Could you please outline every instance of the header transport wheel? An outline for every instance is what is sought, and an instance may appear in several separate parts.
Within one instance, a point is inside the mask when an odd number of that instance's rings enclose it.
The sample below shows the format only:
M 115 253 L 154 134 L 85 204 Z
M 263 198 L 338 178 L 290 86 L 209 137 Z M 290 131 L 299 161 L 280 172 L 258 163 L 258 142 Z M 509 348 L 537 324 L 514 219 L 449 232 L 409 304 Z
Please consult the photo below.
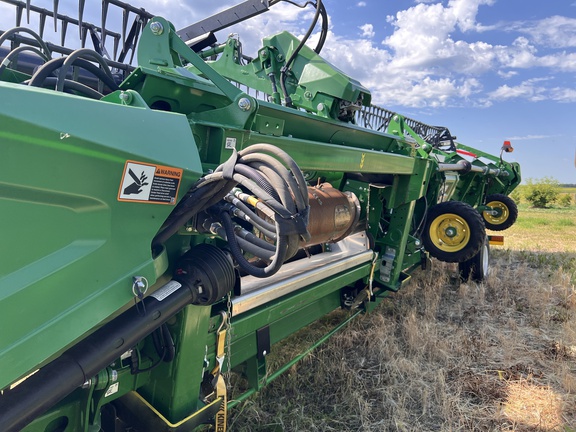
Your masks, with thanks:
M 490 270 L 489 262 L 490 258 L 490 250 L 488 237 L 486 237 L 481 247 L 479 252 L 470 259 L 466 261 L 458 263 L 458 266 L 461 280 L 466 282 L 469 278 L 476 282 L 483 282 L 488 275 Z
M 495 194 L 486 196 L 486 206 L 492 208 L 492 212 L 486 211 L 481 212 L 485 222 L 486 228 L 497 231 L 505 230 L 514 224 L 518 215 L 518 208 L 515 202 L 508 196 L 501 194 Z
M 428 210 L 427 218 L 422 240 L 426 249 L 433 257 L 446 262 L 463 262 L 470 259 L 479 252 L 486 236 L 484 223 L 478 212 L 468 204 L 457 201 L 449 201 L 435 205 Z

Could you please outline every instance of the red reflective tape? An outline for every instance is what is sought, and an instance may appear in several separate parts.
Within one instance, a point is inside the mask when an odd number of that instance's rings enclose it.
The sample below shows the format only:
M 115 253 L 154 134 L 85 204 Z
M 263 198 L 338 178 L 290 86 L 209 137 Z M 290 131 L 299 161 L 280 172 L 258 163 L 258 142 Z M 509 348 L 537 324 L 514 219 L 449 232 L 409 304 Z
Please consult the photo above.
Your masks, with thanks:
M 475 154 L 461 149 L 457 149 L 456 152 L 460 154 L 476 158 L 479 157 Z

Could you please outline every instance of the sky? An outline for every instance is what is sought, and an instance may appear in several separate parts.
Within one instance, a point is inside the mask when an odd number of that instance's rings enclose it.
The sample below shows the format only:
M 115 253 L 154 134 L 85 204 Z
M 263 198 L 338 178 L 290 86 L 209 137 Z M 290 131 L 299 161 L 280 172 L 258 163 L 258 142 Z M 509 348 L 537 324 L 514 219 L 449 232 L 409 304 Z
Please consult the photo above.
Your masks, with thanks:
M 329 15 L 329 34 L 321 56 L 372 90 L 372 103 L 428 124 L 448 127 L 458 142 L 497 155 L 504 140 L 510 140 L 516 151 L 505 155 L 506 160 L 520 162 L 524 179 L 551 177 L 562 183 L 576 183 L 576 0 L 553 0 L 546 2 L 522 0 L 322 0 Z M 282 1 L 263 14 L 217 34 L 219 42 L 224 42 L 229 33 L 238 33 L 247 55 L 256 54 L 263 37 L 286 29 L 300 38 L 307 30 L 314 12 L 311 6 L 302 9 Z M 129 0 L 131 4 L 168 19 L 179 29 L 237 3 L 242 0 Z M 96 24 L 100 22 L 100 1 L 87 1 L 84 19 Z M 0 2 L 0 29 L 13 27 L 13 7 Z M 76 1 L 60 1 L 59 12 L 75 18 L 78 14 Z M 58 40 L 50 21 L 46 26 L 44 38 Z M 32 4 L 51 9 L 52 0 L 32 0 Z M 308 45 L 315 47 L 319 30 L 318 26 Z M 111 9 L 108 27 L 114 28 L 115 20 Z M 293 0 L 303 5 L 306 0 Z

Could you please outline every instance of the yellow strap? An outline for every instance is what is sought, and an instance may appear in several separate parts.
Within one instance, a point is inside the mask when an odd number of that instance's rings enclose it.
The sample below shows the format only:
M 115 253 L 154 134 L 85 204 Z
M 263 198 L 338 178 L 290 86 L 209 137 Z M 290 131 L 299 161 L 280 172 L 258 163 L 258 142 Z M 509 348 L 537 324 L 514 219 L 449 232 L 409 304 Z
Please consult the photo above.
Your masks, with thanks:
M 214 377 L 221 373 L 221 367 L 224 360 L 225 354 L 226 329 L 221 329 L 223 330 L 219 331 L 217 337 L 216 364 L 214 368 L 211 373 Z
M 217 357 L 223 357 L 225 353 L 225 351 L 226 329 L 223 329 L 218 333 L 217 338 L 217 351 L 216 353 Z
M 215 422 L 216 432 L 225 432 L 227 424 L 227 391 L 225 382 L 222 374 L 221 368 L 225 355 L 226 330 L 223 329 L 218 332 L 217 339 L 216 365 L 212 372 L 213 376 L 217 376 L 216 393 L 217 398 L 222 398 L 222 402 L 215 418 Z
M 222 375 L 219 375 L 217 382 L 216 391 L 217 397 L 222 397 L 222 402 L 219 410 L 216 415 L 215 422 L 216 432 L 226 432 L 227 422 L 227 401 L 226 384 Z

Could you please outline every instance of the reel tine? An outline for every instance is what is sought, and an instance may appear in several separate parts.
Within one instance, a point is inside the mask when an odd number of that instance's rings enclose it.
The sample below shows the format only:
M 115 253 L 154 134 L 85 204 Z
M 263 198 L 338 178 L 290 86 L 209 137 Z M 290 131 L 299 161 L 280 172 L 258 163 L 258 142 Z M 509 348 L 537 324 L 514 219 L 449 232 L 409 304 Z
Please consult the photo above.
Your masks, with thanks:
M 139 15 L 136 19 L 135 24 L 136 22 L 136 27 L 133 41 L 130 59 L 130 65 L 133 61 L 134 57 L 136 49 L 136 48 L 140 34 L 142 25 L 142 21 Z
M 109 2 L 106 0 L 102 0 L 102 6 L 101 27 L 101 39 L 102 51 L 104 51 L 105 42 L 107 33 L 106 32 L 106 23 L 108 11 Z
M 121 36 L 117 35 L 115 36 L 114 37 L 114 43 L 113 54 L 113 58 L 116 62 L 117 59 L 117 55 L 119 46 L 120 37 Z
M 79 0 L 79 10 L 78 19 L 79 35 L 82 40 L 83 40 L 83 44 L 82 46 L 84 47 L 85 40 L 86 38 L 86 34 L 83 30 L 83 16 L 85 4 L 85 0 Z
M 39 35 L 42 40 L 43 36 L 46 20 L 46 15 L 45 11 L 43 11 L 38 14 L 40 14 L 39 19 Z
M 31 2 L 32 1 L 28 0 L 26 2 L 26 10 L 27 20 L 27 24 L 30 24 L 30 12 Z
M 61 46 L 65 46 L 65 41 L 68 24 L 68 21 L 64 20 L 62 20 L 61 33 Z
M 19 4 L 18 6 L 17 4 L 16 15 L 16 27 L 20 27 L 21 25 L 23 9 L 23 7 Z
M 80 36 L 81 42 L 81 47 L 84 48 L 85 48 L 87 36 L 88 30 L 89 29 L 85 26 L 83 26 L 81 30 L 81 38 Z
M 128 24 L 129 15 L 129 11 L 127 9 L 123 9 L 122 28 L 122 40 L 123 46 L 126 42 L 126 32 Z
M 59 0 L 54 0 L 53 5 L 53 9 L 54 27 L 54 31 L 57 32 L 58 14 L 58 12 Z

